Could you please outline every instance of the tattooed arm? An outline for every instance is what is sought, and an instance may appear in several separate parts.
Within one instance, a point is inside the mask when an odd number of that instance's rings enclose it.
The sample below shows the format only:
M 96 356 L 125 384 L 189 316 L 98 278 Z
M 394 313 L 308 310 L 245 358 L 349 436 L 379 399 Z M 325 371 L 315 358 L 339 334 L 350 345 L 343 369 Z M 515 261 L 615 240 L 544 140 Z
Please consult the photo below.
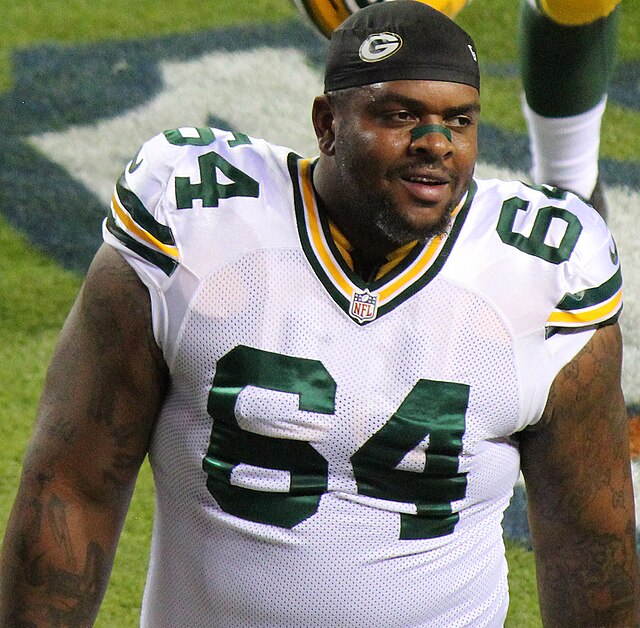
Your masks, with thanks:
M 580 354 L 562 370 L 554 382 L 543 418 L 538 426 L 523 433 L 521 439 L 522 470 L 525 476 L 529 506 L 529 518 L 535 555 L 541 612 L 545 626 L 640 626 L 640 588 L 635 542 L 634 506 L 631 479 L 627 414 L 620 386 L 621 340 L 618 325 L 612 325 L 598 330 Z
M 166 387 L 166 368 L 151 334 L 149 297 L 146 289 L 120 255 L 104 245 L 92 264 L 82 290 L 60 336 L 47 376 L 34 432 L 24 463 L 22 480 L 5 536 L 0 573 L 0 624 L 4 626 L 91 626 L 105 591 L 117 543 L 137 474 L 148 448 L 149 437 Z

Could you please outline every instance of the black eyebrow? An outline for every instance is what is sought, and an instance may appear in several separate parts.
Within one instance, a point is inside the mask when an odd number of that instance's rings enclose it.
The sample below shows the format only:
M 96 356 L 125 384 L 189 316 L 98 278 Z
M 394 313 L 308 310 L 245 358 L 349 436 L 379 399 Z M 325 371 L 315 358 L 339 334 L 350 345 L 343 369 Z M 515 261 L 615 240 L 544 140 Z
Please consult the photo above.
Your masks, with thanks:
M 454 115 L 469 114 L 476 114 L 480 113 L 481 108 L 479 103 L 469 103 L 471 104 L 458 106 L 450 109 L 446 110 L 446 114 L 450 116 Z

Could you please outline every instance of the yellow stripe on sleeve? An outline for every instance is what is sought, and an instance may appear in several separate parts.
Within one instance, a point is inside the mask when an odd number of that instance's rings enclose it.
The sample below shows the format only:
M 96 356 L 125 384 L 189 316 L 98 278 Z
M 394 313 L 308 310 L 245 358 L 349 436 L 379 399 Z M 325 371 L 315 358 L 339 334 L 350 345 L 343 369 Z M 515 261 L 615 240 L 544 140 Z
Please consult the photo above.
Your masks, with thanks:
M 547 325 L 570 326 L 583 326 L 604 321 L 611 317 L 620 307 L 622 302 L 622 288 L 614 296 L 605 303 L 590 309 L 569 311 L 562 311 L 556 310 L 550 315 L 547 321 Z
M 165 244 L 143 229 L 132 219 L 120 203 L 116 193 L 114 193 L 112 199 L 111 208 L 128 231 L 133 234 L 146 243 L 160 250 L 167 255 L 177 260 L 179 259 L 179 252 L 177 247 Z

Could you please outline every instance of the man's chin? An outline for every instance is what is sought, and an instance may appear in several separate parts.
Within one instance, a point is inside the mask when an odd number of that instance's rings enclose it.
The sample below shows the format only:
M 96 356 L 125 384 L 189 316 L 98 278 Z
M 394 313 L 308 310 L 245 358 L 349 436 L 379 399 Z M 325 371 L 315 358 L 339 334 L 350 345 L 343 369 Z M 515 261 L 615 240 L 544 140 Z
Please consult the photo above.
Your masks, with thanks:
M 392 213 L 388 212 L 378 217 L 376 225 L 385 238 L 399 246 L 415 240 L 423 243 L 434 237 L 446 233 L 451 222 L 451 215 L 454 207 L 449 207 L 445 211 L 441 212 L 440 216 L 433 219 L 422 222 L 410 221 L 394 212 Z

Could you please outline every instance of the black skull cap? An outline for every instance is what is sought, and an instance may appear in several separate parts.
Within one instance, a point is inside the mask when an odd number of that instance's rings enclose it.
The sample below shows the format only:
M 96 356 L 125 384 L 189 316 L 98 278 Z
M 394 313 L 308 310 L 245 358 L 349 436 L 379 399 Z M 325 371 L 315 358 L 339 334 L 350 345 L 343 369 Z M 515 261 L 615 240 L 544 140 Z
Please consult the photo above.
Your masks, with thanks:
M 325 74 L 325 92 L 395 80 L 431 80 L 460 83 L 480 89 L 480 74 L 473 40 L 464 30 L 444 14 L 418 0 L 388 0 L 370 5 L 354 13 L 337 28 L 331 36 Z

